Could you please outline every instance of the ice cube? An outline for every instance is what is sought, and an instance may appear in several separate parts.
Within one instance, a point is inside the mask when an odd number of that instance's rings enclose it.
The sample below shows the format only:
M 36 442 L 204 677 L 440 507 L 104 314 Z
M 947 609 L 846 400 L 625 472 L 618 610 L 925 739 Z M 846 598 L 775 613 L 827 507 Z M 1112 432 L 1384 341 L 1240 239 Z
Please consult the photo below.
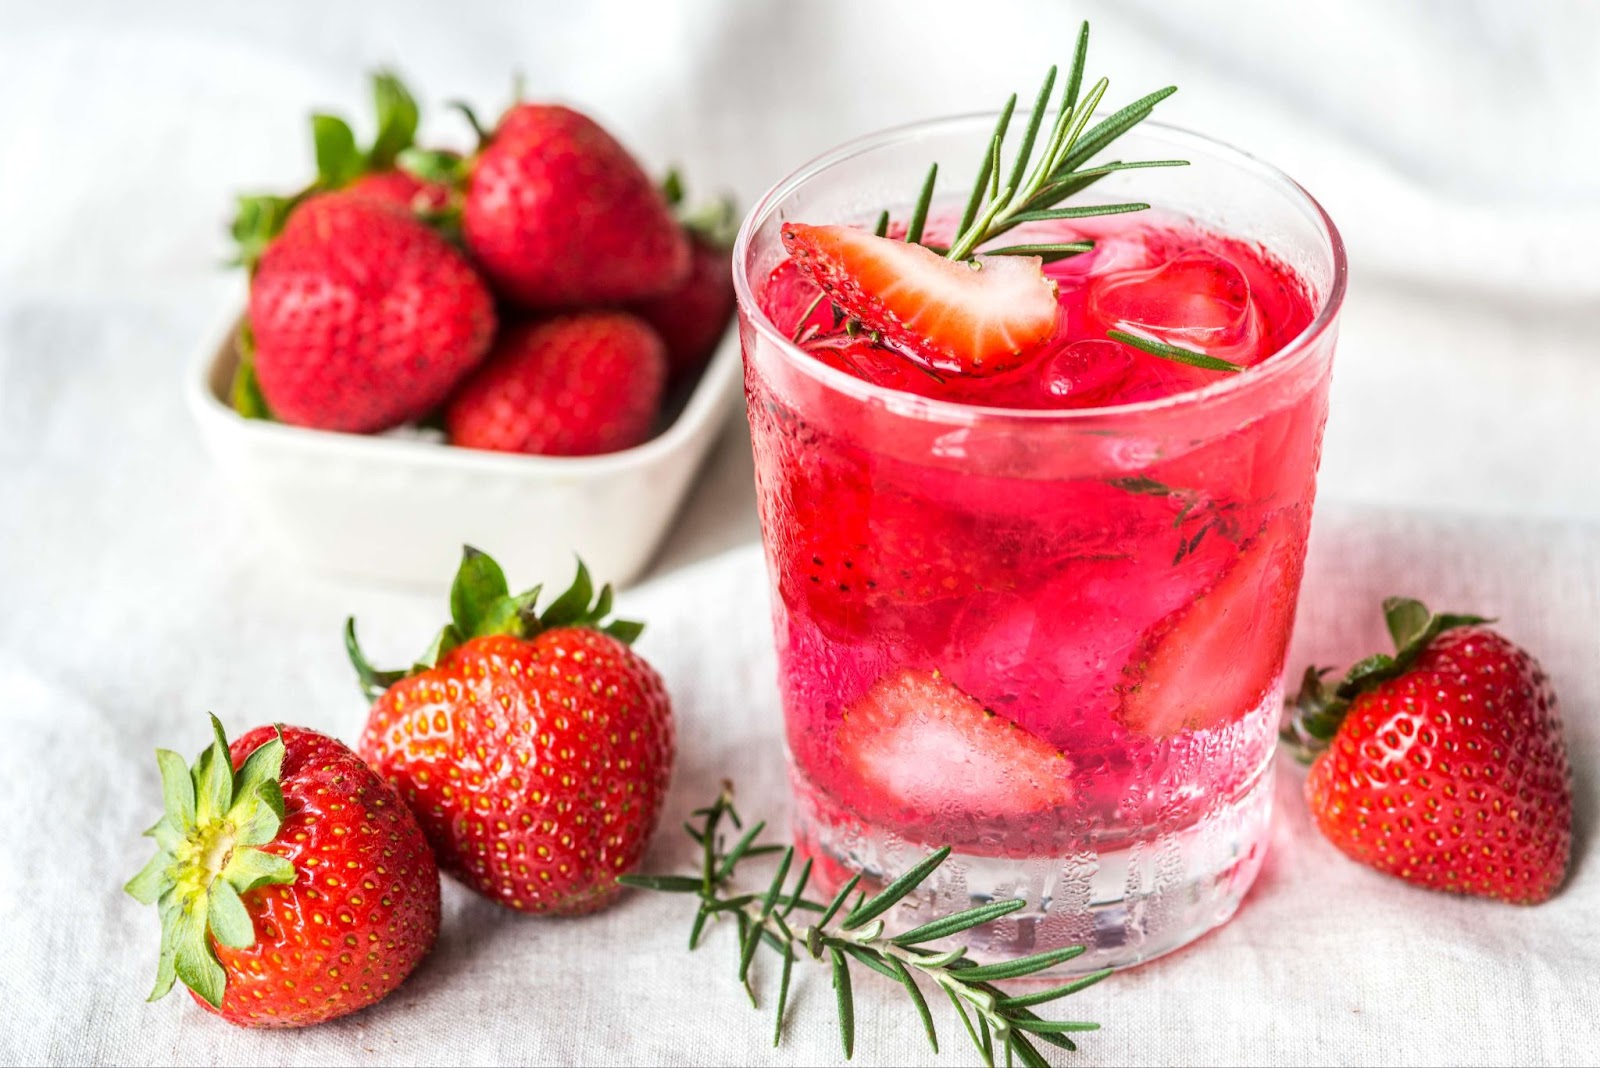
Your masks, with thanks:
M 1113 404 L 1126 384 L 1127 377 L 1134 364 L 1134 354 L 1125 347 L 1110 340 L 1091 339 L 1075 341 L 1065 347 L 1052 359 L 1043 371 L 1043 388 L 1053 397 L 1069 402 L 1071 407 Z
M 1204 249 L 1192 249 L 1150 269 L 1110 273 L 1094 279 L 1090 284 L 1088 299 L 1090 313 L 1108 325 L 1150 334 L 1170 343 L 1194 347 L 1214 355 L 1243 351 L 1254 345 L 1259 325 L 1248 281 L 1238 266 L 1226 257 Z

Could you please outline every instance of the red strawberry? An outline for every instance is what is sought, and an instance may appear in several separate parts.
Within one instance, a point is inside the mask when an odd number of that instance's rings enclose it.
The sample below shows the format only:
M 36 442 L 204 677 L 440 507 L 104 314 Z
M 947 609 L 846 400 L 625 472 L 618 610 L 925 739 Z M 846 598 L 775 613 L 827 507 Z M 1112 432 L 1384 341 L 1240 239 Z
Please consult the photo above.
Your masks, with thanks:
M 499 451 L 572 456 L 617 452 L 647 440 L 660 407 L 667 371 L 663 345 L 650 328 L 634 316 L 618 311 L 585 311 L 506 328 L 486 363 L 465 382 L 446 408 L 445 423 L 452 444 Z
M 1565 877 L 1571 849 L 1573 809 L 1571 774 L 1554 693 L 1545 672 L 1530 654 L 1472 616 L 1434 616 L 1418 601 L 1391 597 L 1383 607 L 1398 651 L 1361 660 L 1338 686 L 1329 691 L 1317 669 L 1307 671 L 1290 737 L 1316 756 L 1304 789 L 1314 820 L 1324 836 L 1353 859 L 1418 886 L 1532 905 L 1551 898 Z
M 1124 695 L 1119 717 L 1128 728 L 1142 735 L 1161 737 L 1226 725 L 1258 707 L 1282 672 L 1293 623 L 1305 545 L 1297 511 L 1286 510 L 1275 515 L 1260 533 L 1242 543 L 1236 558 L 1210 588 L 1154 625 L 1124 669 Z
M 233 1024 L 249 1027 L 300 1027 L 336 1018 L 376 1003 L 399 985 L 434 944 L 440 925 L 439 871 L 418 822 L 397 794 L 340 741 L 297 727 L 258 727 L 230 744 L 213 716 L 214 741 L 191 769 L 173 751 L 158 750 L 167 813 L 150 831 L 160 851 L 125 888 L 142 903 L 161 905 L 163 950 L 152 1000 L 163 996 L 180 980 L 199 1004 Z
M 691 269 L 678 287 L 662 295 L 633 305 L 632 309 L 654 328 L 665 343 L 670 373 L 677 380 L 694 374 L 709 361 L 726 331 L 733 314 L 735 302 L 728 249 L 695 236 L 692 240 Z
M 634 304 L 632 310 L 648 322 L 665 341 L 671 377 L 680 381 L 697 373 L 714 354 L 734 314 L 735 302 L 730 255 L 736 232 L 737 222 L 732 201 L 726 198 L 681 217 L 691 244 L 691 267 L 682 284 L 663 294 Z M 662 188 L 668 203 L 676 209 L 684 201 L 683 186 L 676 172 L 670 172 Z
M 979 256 L 971 263 L 951 261 L 920 245 L 874 235 L 853 227 L 784 224 L 780 237 L 793 259 L 845 312 L 868 328 L 907 348 L 932 367 L 950 374 L 990 375 L 1018 367 L 1055 332 L 1058 316 L 1055 285 L 1045 275 L 1038 257 Z
M 453 191 L 444 183 L 423 180 L 403 170 L 393 169 L 363 175 L 348 186 L 350 193 L 396 206 L 413 213 L 434 214 L 446 211 Z
M 901 827 L 914 826 L 932 813 L 958 812 L 974 820 L 1009 820 L 1043 812 L 1071 801 L 1070 764 L 1059 750 L 991 711 L 936 672 L 902 669 L 880 679 L 849 707 L 837 729 L 836 740 L 843 772 L 843 800 L 867 820 Z
M 689 243 L 662 195 L 627 151 L 590 118 L 562 106 L 519 104 L 507 111 L 473 163 L 464 199 L 462 223 L 465 242 L 501 294 L 516 303 L 541 308 L 624 302 L 660 295 L 680 285 L 690 269 Z
M 364 689 L 375 700 L 358 748 L 369 763 L 396 786 L 415 810 L 443 868 L 478 892 L 516 910 L 573 915 L 605 906 L 617 892 L 616 877 L 637 867 L 658 821 L 673 762 L 674 732 L 669 700 L 657 673 L 627 645 L 642 627 L 625 621 L 604 622 L 612 601 L 609 585 L 591 606 L 592 585 L 581 563 L 575 583 L 540 615 L 534 611 L 539 589 L 511 597 L 501 570 L 490 557 L 468 548 L 451 593 L 452 621 L 412 673 L 374 671 L 360 654 L 350 622 L 346 641 Z
M 431 412 L 487 351 L 495 328 L 494 306 L 488 290 L 462 254 L 432 230 L 396 208 L 343 192 L 314 197 L 295 210 L 280 236 L 268 245 L 252 277 L 249 311 L 255 375 L 274 416 L 288 423 L 330 430 L 373 433 Z

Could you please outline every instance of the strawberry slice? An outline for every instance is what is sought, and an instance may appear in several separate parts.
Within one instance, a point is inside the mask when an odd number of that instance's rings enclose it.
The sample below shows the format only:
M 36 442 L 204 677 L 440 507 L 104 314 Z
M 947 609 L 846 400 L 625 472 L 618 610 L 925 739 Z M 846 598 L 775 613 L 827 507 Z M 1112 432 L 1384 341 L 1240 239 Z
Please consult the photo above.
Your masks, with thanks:
M 1293 620 L 1304 546 L 1295 509 L 1279 512 L 1258 535 L 1242 544 L 1238 557 L 1207 591 L 1153 626 L 1124 670 L 1124 698 L 1119 717 L 1125 726 L 1142 735 L 1163 738 L 1183 732 L 1225 726 L 1257 707 L 1282 671 Z
M 866 819 L 903 828 L 919 826 L 933 819 L 1006 820 L 1031 816 L 1069 803 L 1071 765 L 1062 752 L 990 710 L 935 671 L 904 669 L 880 678 L 847 709 L 836 736 L 841 760 L 843 800 Z
M 1055 284 L 1044 275 L 1039 257 L 977 256 L 972 263 L 951 261 L 920 245 L 875 236 L 854 227 L 788 223 L 781 230 L 782 241 L 796 264 L 854 319 L 911 350 L 935 368 L 946 373 L 979 376 L 995 374 L 1018 367 L 1055 331 L 1058 315 Z

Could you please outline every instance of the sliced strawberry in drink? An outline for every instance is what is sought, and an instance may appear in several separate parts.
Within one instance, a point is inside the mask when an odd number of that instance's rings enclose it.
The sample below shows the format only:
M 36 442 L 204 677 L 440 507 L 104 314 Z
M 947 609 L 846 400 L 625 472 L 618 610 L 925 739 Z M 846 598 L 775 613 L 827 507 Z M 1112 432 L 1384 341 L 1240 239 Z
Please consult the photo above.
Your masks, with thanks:
M 841 799 L 866 819 L 906 828 L 944 819 L 990 821 L 1025 818 L 1066 804 L 1071 800 L 1070 763 L 1062 752 L 990 710 L 935 671 L 903 669 L 880 679 L 848 708 L 836 734 L 841 764 Z
M 785 224 L 781 237 L 794 262 L 851 317 L 905 347 L 937 369 L 950 374 L 989 375 L 1015 368 L 1055 332 L 1058 316 L 1055 284 L 1045 276 L 1039 257 L 979 256 L 971 263 L 951 261 L 922 246 L 874 236 L 854 227 Z
M 1238 557 L 1207 591 L 1161 620 L 1147 633 L 1123 672 L 1124 698 L 1118 717 L 1127 728 L 1148 737 L 1168 737 L 1182 732 L 1224 726 L 1258 706 L 1282 670 L 1291 630 L 1304 551 L 1297 509 L 1289 509 L 1275 515 L 1260 533 L 1243 544 Z

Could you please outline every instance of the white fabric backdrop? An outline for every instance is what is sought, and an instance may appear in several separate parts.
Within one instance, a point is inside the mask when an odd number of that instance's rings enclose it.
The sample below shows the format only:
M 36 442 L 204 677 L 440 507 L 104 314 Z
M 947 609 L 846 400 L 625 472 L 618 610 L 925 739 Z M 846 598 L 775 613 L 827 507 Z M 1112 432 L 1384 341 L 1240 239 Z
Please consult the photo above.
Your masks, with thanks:
M 229 1030 L 177 1000 L 143 1005 L 155 950 L 154 918 L 120 895 L 157 797 L 152 747 L 198 744 L 201 712 L 215 708 L 232 728 L 282 718 L 353 737 L 362 714 L 336 636 L 346 612 L 361 614 L 376 654 L 404 656 L 437 621 L 441 600 L 294 574 L 275 558 L 212 474 L 177 398 L 180 372 L 240 285 L 216 270 L 230 194 L 240 187 L 294 183 L 309 166 L 303 115 L 311 106 L 361 114 L 367 66 L 396 62 L 435 107 L 428 131 L 460 136 L 437 102 L 459 94 L 494 109 L 519 65 L 532 91 L 582 103 L 655 165 L 680 160 L 702 187 L 733 187 L 746 202 L 801 158 L 871 128 L 942 112 L 990 108 L 1067 54 L 1077 18 L 1094 18 L 1096 64 L 1126 97 L 1169 79 L 1184 89 L 1164 110 L 1282 164 L 1326 203 L 1350 240 L 1353 273 L 1325 458 L 1321 509 L 1294 660 L 1340 661 L 1379 643 L 1376 598 L 1398 589 L 1494 614 L 1544 658 L 1563 697 L 1580 790 L 1579 866 L 1560 899 L 1531 911 L 1424 895 L 1345 863 L 1308 831 L 1285 768 L 1276 849 L 1239 919 L 1184 953 L 1102 984 L 1074 1008 L 1108 1027 L 1085 1042 L 1081 1063 L 1582 1063 L 1600 1043 L 1600 873 L 1584 854 L 1594 829 L 1600 606 L 1600 425 L 1590 415 L 1600 391 L 1600 141 L 1592 126 L 1600 95 L 1600 6 L 1576 3 L 1119 4 L 787 4 L 705 0 L 691 4 L 0 5 L 0 800 L 0 1062 L 402 1062 L 817 1063 L 838 1059 L 825 977 L 806 978 L 788 1046 L 770 1052 L 768 1022 L 738 1000 L 726 937 L 687 959 L 677 903 L 636 897 L 603 916 L 568 924 L 518 919 L 449 887 L 444 937 L 418 975 L 375 1011 L 295 1036 Z M 626 604 L 654 621 L 641 646 L 668 676 L 685 729 L 674 814 L 690 809 L 732 768 L 751 810 L 780 814 L 783 786 L 746 448 L 732 432 L 647 583 Z M 861 981 L 863 1064 L 925 1058 L 911 1014 L 875 982 Z M 663 867 L 682 857 L 670 834 L 653 857 Z M 946 1025 L 947 1062 L 969 1062 Z

